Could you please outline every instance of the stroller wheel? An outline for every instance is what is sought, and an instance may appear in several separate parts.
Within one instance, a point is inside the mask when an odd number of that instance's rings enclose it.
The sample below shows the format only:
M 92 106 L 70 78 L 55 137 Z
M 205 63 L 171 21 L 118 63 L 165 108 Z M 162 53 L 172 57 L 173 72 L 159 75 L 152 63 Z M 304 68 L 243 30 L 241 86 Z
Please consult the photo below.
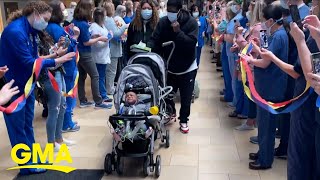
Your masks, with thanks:
M 161 157 L 162 156 L 158 155 L 156 157 L 156 163 L 155 172 L 155 176 L 158 178 L 160 176 L 161 172 Z
M 143 169 L 143 174 L 146 178 L 149 174 L 149 169 L 150 161 L 150 157 L 148 156 L 144 158 Z
M 106 155 L 104 165 L 104 169 L 106 173 L 107 174 L 111 174 L 112 172 L 112 156 L 110 153 Z
M 169 130 L 166 130 L 166 137 L 165 135 L 166 143 L 165 144 L 166 148 L 169 148 L 170 146 L 170 134 Z
M 118 175 L 122 175 L 123 173 L 123 166 L 124 166 L 123 162 L 123 158 L 122 158 L 118 156 L 117 159 L 116 166 L 116 170 L 118 174 Z

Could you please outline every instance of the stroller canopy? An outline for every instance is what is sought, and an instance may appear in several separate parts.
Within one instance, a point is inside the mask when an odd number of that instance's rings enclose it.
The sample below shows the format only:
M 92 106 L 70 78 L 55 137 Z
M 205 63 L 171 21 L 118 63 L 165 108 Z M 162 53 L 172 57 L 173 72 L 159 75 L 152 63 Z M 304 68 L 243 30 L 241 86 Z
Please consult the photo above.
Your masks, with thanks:
M 131 64 L 142 64 L 148 66 L 152 71 L 154 75 L 154 76 L 158 81 L 161 87 L 165 87 L 166 85 L 166 68 L 165 63 L 162 58 L 158 54 L 154 53 L 139 53 L 130 58 L 128 65 Z
M 116 90 L 114 97 L 114 102 L 116 110 L 119 111 L 120 107 L 120 105 L 122 102 L 123 96 L 126 90 L 126 85 L 128 82 L 128 80 L 137 79 L 142 79 L 144 82 L 148 87 L 144 87 L 144 88 L 148 88 L 148 92 L 152 95 L 151 103 L 156 106 L 159 99 L 159 89 L 158 84 L 154 76 L 152 71 L 149 67 L 142 64 L 132 64 L 127 66 L 122 70 L 118 80 L 118 82 Z

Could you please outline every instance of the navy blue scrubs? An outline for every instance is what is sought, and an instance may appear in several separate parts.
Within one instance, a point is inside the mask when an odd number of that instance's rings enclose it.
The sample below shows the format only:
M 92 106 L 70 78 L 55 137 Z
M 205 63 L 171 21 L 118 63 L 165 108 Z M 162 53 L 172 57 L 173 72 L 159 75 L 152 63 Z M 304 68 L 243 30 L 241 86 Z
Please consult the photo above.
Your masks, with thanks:
M 318 108 L 316 111 L 316 119 L 317 123 L 316 130 L 315 140 L 316 152 L 316 160 L 317 164 L 315 176 L 317 177 L 314 179 L 320 179 L 320 113 Z
M 286 87 L 287 79 L 287 75 L 278 68 L 273 62 L 266 68 L 262 68 L 254 67 L 255 85 L 258 92 L 265 100 L 273 102 L 280 102 L 284 100 L 285 96 Z M 260 107 L 259 106 L 257 110 L 258 128 L 259 151 L 258 157 L 259 155 L 258 163 L 263 167 L 271 167 L 274 159 L 275 132 L 276 128 L 276 121 L 277 115 L 272 114 Z M 268 49 L 274 53 L 277 57 L 285 62 L 289 61 L 288 60 L 288 37 L 283 27 L 281 27 L 270 36 L 268 40 L 269 47 Z
M 304 104 L 297 109 L 291 113 L 291 120 L 289 141 L 288 150 L 288 167 L 287 165 L 288 180 L 295 180 L 306 179 L 315 180 L 320 178 L 316 178 L 316 170 L 315 145 L 315 134 L 317 126 L 317 122 L 315 120 L 316 102 L 317 95 L 314 91 L 314 93 L 310 95 Z M 302 93 L 306 86 L 306 82 L 301 66 L 299 58 L 296 64 L 295 63 L 294 70 L 301 75 L 295 82 L 294 96 L 297 96 Z M 318 48 L 316 42 L 312 38 L 308 38 L 307 43 L 308 47 L 311 53 L 318 52 Z
M 15 80 L 14 86 L 18 86 L 20 93 L 12 98 L 13 101 L 18 98 L 24 91 L 25 85 L 32 72 L 34 62 L 38 57 L 38 45 L 36 41 L 37 31 L 31 27 L 26 17 L 24 16 L 12 22 L 5 28 L 1 36 L 0 55 L 0 66 L 8 65 L 9 70 L 5 76 L 6 80 L 9 81 L 13 79 Z M 32 149 L 32 144 L 35 143 L 33 128 L 34 110 L 35 99 L 33 91 L 26 101 L 26 105 L 20 111 L 10 114 L 4 114 L 4 117 L 12 147 L 20 143 L 25 144 Z M 55 63 L 54 59 L 48 59 L 44 61 L 44 68 L 49 67 L 54 67 Z M 27 174 L 33 169 L 21 169 L 20 174 Z M 17 152 L 17 156 L 21 158 L 21 154 L 22 150 Z M 26 163 L 30 164 L 31 162 Z
M 233 101 L 233 97 L 234 95 L 232 89 L 232 80 L 229 68 L 228 56 L 227 55 L 226 49 L 226 45 L 225 41 L 222 45 L 221 43 L 222 50 L 221 54 L 221 58 L 223 74 L 224 83 L 225 85 L 224 98 L 226 102 L 231 102 Z

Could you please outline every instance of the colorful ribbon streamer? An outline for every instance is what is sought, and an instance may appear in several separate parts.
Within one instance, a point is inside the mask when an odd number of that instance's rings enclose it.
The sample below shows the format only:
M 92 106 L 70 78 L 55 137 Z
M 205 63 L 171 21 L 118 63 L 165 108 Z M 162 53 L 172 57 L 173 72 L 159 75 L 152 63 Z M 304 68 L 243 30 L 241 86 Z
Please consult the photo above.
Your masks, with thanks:
M 73 88 L 66 93 L 67 92 L 62 92 L 63 94 L 63 96 L 68 97 L 75 98 L 77 95 L 78 89 L 78 85 L 79 73 L 77 67 L 77 65 L 74 70 L 73 77 L 74 81 L 74 85 Z M 79 57 L 79 53 L 80 52 L 76 51 L 76 64 L 78 64 L 80 56 Z
M 5 112 L 3 113 L 9 114 L 20 111 L 25 105 L 26 104 L 26 100 L 30 95 L 33 91 L 37 80 L 39 77 L 43 64 L 43 59 L 41 58 L 37 58 L 39 59 L 36 59 L 33 65 L 33 70 L 31 76 L 28 80 L 25 86 L 24 90 L 24 94 L 23 94 L 20 96 L 7 107 L 6 108 L 1 106 L 0 107 L 0 111 Z
M 244 87 L 244 90 L 248 98 L 264 109 L 273 114 L 275 114 L 288 113 L 293 111 L 302 105 L 308 97 L 313 91 L 312 87 L 311 89 L 309 83 L 307 83 L 305 90 L 298 96 L 292 99 L 283 102 L 277 103 L 269 102 L 262 98 L 258 93 L 255 88 L 253 77 L 251 70 L 246 60 L 242 58 L 240 58 L 241 75 L 242 79 L 242 83 Z M 254 46 L 250 43 L 242 50 L 241 54 L 246 54 L 250 53 L 253 47 Z M 245 84 L 248 80 L 249 87 Z M 305 93 L 308 91 L 310 93 Z M 280 110 L 278 109 L 283 108 Z

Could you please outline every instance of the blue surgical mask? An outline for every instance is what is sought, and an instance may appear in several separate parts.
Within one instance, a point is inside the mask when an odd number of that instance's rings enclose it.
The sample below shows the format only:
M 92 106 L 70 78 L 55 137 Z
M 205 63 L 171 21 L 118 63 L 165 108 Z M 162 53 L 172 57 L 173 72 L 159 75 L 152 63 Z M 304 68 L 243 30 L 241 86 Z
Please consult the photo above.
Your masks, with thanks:
M 167 12 L 167 16 L 170 22 L 174 22 L 177 21 L 177 17 L 178 13 Z
M 32 26 L 32 27 L 37 30 L 41 31 L 45 29 L 46 28 L 48 24 L 41 15 L 39 15 L 40 19 L 36 20 L 35 18 Z
M 146 9 L 145 9 L 141 11 L 141 15 L 144 20 L 149 20 L 152 16 L 152 10 Z

